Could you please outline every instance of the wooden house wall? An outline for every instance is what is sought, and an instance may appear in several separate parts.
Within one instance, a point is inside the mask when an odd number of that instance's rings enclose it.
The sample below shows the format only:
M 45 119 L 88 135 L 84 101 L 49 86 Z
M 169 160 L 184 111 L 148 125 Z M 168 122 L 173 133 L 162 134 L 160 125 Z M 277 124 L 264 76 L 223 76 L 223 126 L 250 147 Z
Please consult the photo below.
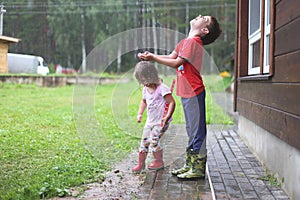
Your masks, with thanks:
M 274 57 L 273 76 L 266 80 L 237 80 L 236 108 L 239 114 L 247 118 L 277 137 L 294 147 L 300 150 L 300 39 L 299 35 L 300 31 L 300 1 L 286 0 L 277 0 L 275 3 L 275 20 Z M 237 50 L 237 63 L 246 63 L 243 61 L 245 56 Z M 241 37 L 238 37 L 238 45 L 246 41 L 241 41 Z M 241 66 L 237 65 L 238 69 Z M 246 38 L 242 36 L 243 40 Z M 238 19 L 241 21 L 244 19 Z

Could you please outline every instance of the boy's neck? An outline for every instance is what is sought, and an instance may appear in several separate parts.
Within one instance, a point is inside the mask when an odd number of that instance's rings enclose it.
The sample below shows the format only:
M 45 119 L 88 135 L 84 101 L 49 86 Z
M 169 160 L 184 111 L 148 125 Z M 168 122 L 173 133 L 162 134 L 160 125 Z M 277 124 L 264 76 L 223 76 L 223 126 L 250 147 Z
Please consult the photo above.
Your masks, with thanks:
M 191 30 L 188 35 L 188 38 L 199 37 L 200 37 L 200 33 L 197 31 L 193 31 Z

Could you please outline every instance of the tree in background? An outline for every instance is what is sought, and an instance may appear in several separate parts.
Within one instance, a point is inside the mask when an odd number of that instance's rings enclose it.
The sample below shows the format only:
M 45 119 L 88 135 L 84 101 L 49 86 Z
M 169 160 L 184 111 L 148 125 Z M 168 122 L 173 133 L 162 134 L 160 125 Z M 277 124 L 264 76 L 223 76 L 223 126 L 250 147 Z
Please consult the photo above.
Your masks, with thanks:
M 48 63 L 59 64 L 65 67 L 71 67 L 77 70 L 81 65 L 84 69 L 83 61 L 90 51 L 106 39 L 116 34 L 130 29 L 142 27 L 162 28 L 166 28 L 186 34 L 188 30 L 190 19 L 200 14 L 216 16 L 222 24 L 223 33 L 216 43 L 205 47 L 215 61 L 221 72 L 225 61 L 234 53 L 234 48 L 235 4 L 235 0 L 184 0 L 180 1 L 168 0 L 160 1 L 156 0 L 152 1 L 148 0 L 108 0 L 104 1 L 94 0 L 19 0 L 3 3 L 7 11 L 4 15 L 4 35 L 15 37 L 22 39 L 20 43 L 11 45 L 9 49 L 12 52 L 40 55 L 44 57 Z M 136 52 L 133 51 L 125 55 L 118 55 L 118 59 L 109 66 L 108 70 L 115 73 L 126 71 L 134 65 Z M 156 42 L 168 42 L 163 38 L 156 38 L 147 35 Z M 126 45 L 126 43 L 120 41 L 120 44 Z M 150 49 L 153 51 L 161 51 L 157 49 Z M 122 49 L 121 45 L 117 48 Z M 167 52 L 157 52 L 160 53 L 169 53 Z

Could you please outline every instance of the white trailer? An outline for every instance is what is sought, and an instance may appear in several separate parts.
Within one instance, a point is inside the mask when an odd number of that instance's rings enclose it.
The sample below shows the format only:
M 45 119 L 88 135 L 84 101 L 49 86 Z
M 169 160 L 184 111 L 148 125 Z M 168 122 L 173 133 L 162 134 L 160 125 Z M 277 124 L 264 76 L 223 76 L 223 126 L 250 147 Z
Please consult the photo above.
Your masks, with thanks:
M 33 55 L 17 54 L 13 53 L 9 53 L 7 54 L 8 62 L 8 72 L 11 73 L 17 73 L 22 74 L 20 73 L 31 74 L 36 74 L 47 75 L 49 72 L 49 70 L 48 66 L 45 65 L 44 60 L 42 57 Z

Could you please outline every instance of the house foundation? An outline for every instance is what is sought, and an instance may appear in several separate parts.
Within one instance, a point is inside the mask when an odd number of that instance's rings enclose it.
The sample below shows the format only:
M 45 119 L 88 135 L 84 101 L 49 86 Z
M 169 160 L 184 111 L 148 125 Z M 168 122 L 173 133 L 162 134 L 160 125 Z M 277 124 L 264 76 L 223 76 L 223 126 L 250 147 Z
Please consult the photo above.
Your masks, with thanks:
M 284 189 L 291 199 L 300 199 L 300 192 L 299 188 L 300 178 L 300 151 L 284 142 L 277 137 L 258 126 L 254 123 L 246 118 L 240 115 L 238 121 L 238 132 L 240 136 L 244 141 L 249 148 L 256 156 L 265 167 L 272 173 L 276 175 L 283 189 Z

